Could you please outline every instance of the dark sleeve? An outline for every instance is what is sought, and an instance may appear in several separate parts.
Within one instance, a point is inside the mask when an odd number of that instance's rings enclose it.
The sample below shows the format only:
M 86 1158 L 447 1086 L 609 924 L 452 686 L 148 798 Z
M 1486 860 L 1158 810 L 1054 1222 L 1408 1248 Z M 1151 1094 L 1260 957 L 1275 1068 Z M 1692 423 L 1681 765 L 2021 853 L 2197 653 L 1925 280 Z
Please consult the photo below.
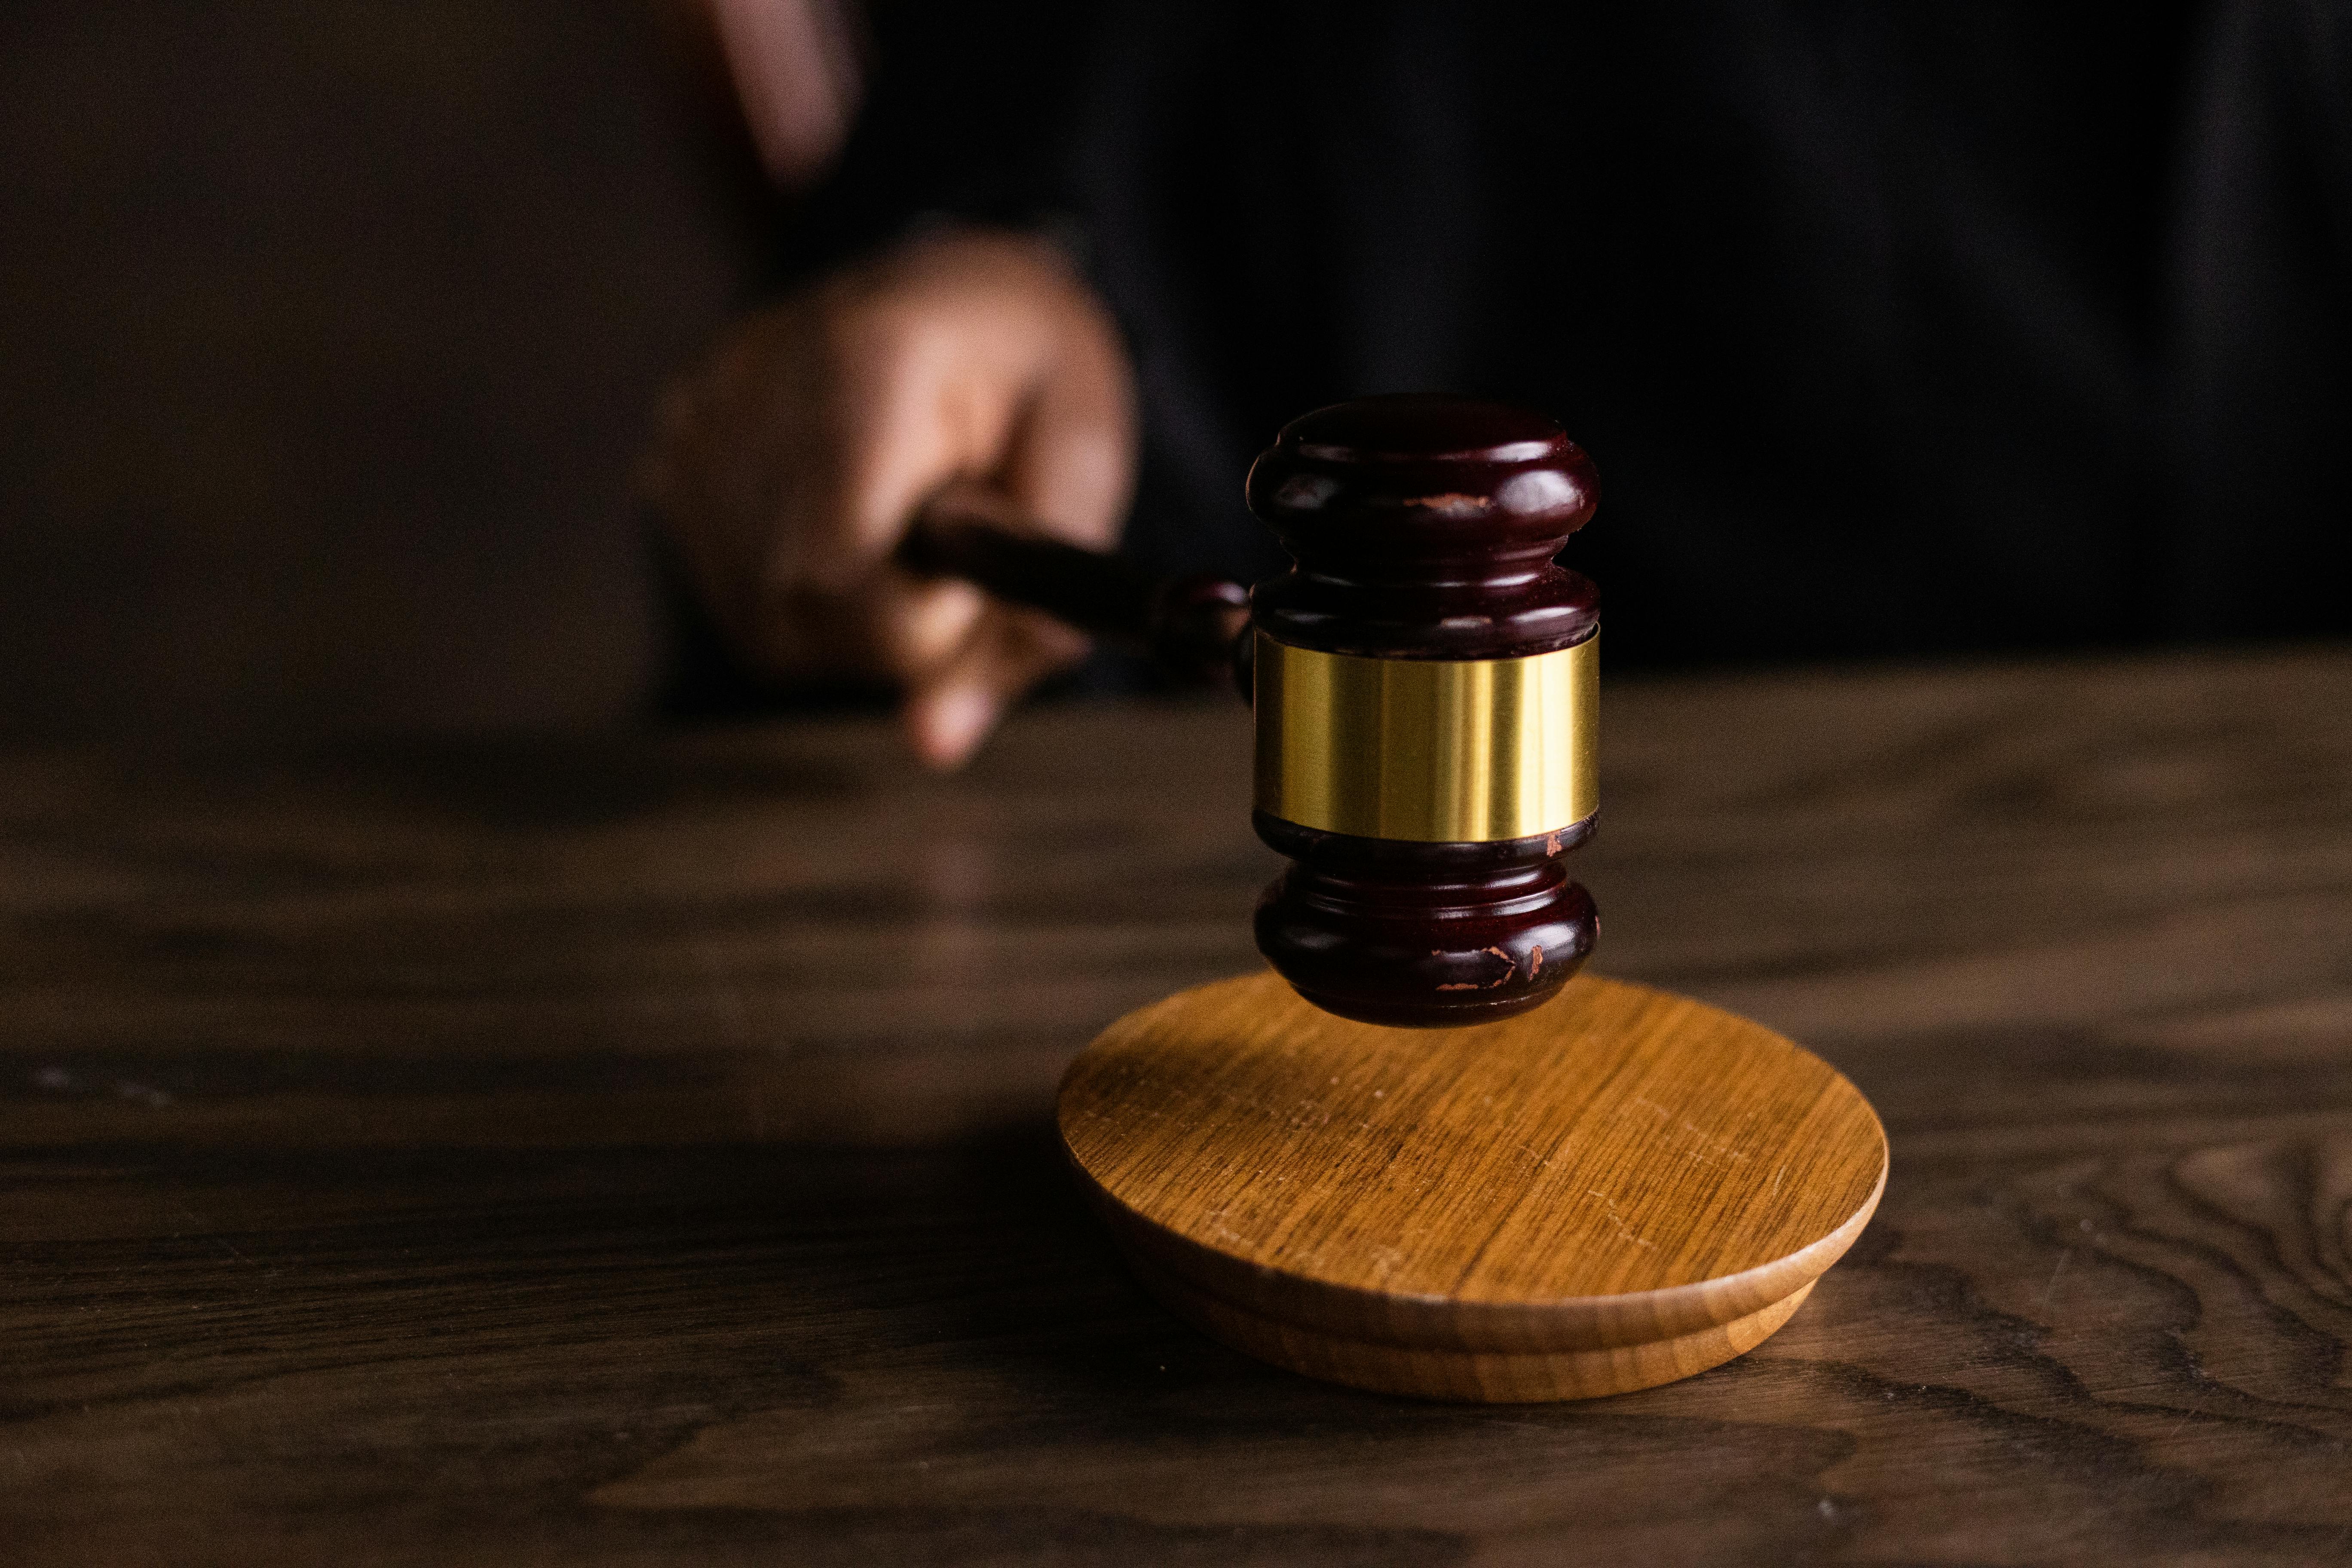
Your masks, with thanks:
M 836 170 L 804 209 L 782 258 L 785 279 L 798 279 L 939 217 L 1025 226 L 1057 220 L 1070 205 L 1062 173 L 1099 5 L 1089 0 L 880 0 L 869 8 L 870 71 L 866 102 Z
M 2193 81 L 2182 228 L 2175 266 L 2176 340 L 2172 433 L 2188 476 L 2173 582 L 2178 633 L 2201 637 L 2341 635 L 2352 629 L 2352 602 L 2342 587 L 2352 568 L 2352 467 L 2344 458 L 2352 432 L 2352 6 L 2338 0 L 2224 0 L 2215 7 Z

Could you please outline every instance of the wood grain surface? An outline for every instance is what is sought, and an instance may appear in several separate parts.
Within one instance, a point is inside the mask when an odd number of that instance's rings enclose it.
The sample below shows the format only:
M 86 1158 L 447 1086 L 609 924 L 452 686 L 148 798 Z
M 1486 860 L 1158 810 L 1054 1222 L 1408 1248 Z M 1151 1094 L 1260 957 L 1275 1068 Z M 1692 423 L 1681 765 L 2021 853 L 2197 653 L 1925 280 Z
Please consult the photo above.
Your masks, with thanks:
M 1270 972 L 1191 989 L 1122 1018 L 1084 1052 L 1063 1079 L 1056 1120 L 1071 1162 L 1146 1283 L 1214 1336 L 1286 1368 L 1360 1387 L 1439 1398 L 1500 1402 L 1593 1397 L 1641 1389 L 1707 1369 L 1761 1342 L 1860 1234 L 1882 1195 L 1888 1152 L 1877 1117 L 1850 1083 L 1819 1058 L 1754 1022 L 1652 988 L 1580 975 L 1543 1008 L 1501 1022 L 1433 1033 L 1342 1020 L 1308 1005 Z
M 0 772 L 0 1557 L 28 1563 L 2308 1563 L 2352 1561 L 2352 652 L 1611 683 L 1603 700 L 1603 830 L 1579 867 L 1602 908 L 1601 971 L 1686 993 L 1786 1031 L 1849 1075 L 1885 1118 L 1897 1160 L 1877 1217 L 1787 1325 L 1748 1355 L 1682 1383 L 1580 1405 L 1455 1408 L 1354 1392 L 1284 1374 L 1202 1338 L 1134 1284 L 1064 1169 L 1048 1117 L 1057 1076 L 1108 1019 L 1253 963 L 1245 910 L 1274 863 L 1248 835 L 1248 726 L 1231 710 L 1033 713 L 957 780 L 915 776 L 879 722 L 627 743 L 420 748 L 274 761 L 19 752 Z

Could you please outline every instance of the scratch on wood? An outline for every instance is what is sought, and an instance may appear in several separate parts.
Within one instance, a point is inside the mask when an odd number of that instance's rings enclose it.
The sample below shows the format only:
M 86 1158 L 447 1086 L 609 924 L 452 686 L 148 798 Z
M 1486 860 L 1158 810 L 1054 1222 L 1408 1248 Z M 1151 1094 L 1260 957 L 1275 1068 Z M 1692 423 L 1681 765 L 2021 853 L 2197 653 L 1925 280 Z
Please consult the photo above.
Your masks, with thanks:
M 1484 984 L 1465 982 L 1442 983 L 1435 987 L 1439 992 L 1449 992 L 1496 988 L 1508 983 L 1517 973 L 1516 960 L 1507 952 L 1497 946 L 1490 946 L 1479 952 L 1501 958 L 1506 965 L 1505 973 L 1493 982 Z M 1530 971 L 1531 978 L 1535 968 L 1539 968 L 1541 950 L 1538 948 L 1535 954 L 1534 964 Z M 1433 956 L 1443 956 L 1443 950 L 1433 950 Z
M 2038 1310 L 2046 1316 L 2058 1280 L 2067 1264 L 2071 1259 L 2074 1249 L 2070 1247 L 2063 1253 L 2053 1271 L 2042 1294 Z
M 1653 1247 L 1653 1243 L 1634 1233 L 1620 1215 L 1616 1204 L 1603 1193 L 1596 1189 L 1588 1189 L 1591 1194 L 1602 1200 L 1606 1216 L 1621 1239 L 1644 1248 Z

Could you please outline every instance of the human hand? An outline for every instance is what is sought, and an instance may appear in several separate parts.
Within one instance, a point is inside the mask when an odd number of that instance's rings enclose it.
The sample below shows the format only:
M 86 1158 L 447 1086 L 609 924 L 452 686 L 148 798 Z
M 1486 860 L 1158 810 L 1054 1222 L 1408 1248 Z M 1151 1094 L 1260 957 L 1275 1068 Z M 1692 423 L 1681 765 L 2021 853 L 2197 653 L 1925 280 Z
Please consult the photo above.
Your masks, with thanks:
M 992 600 L 966 583 L 915 579 L 893 564 L 893 552 L 923 501 L 950 482 L 982 486 L 1057 537 L 1097 550 L 1114 544 L 1133 480 L 1136 445 L 1131 370 L 1108 310 L 1049 242 L 1007 232 L 963 229 L 919 237 L 831 276 L 740 323 L 667 396 L 643 481 L 719 625 L 750 664 L 773 677 L 878 676 L 902 685 L 906 730 L 918 756 L 940 768 L 960 764 L 1023 689 L 1084 656 L 1086 639 L 1045 616 Z

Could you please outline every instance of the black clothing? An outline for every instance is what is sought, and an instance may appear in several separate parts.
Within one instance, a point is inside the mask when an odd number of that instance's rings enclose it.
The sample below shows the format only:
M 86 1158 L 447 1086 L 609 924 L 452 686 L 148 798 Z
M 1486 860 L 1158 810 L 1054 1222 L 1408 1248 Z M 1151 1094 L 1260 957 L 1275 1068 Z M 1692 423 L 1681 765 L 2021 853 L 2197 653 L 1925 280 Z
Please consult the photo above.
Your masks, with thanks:
M 933 214 L 1073 225 L 1134 349 L 1147 426 L 1142 479 L 1128 548 L 1155 566 L 1273 571 L 1282 558 L 1240 505 L 1244 468 L 1284 420 L 1365 392 L 1443 388 L 1524 402 L 1554 413 L 1601 465 L 1601 510 L 1564 558 L 1602 583 L 1612 665 L 2352 632 L 2352 5 L 2329 0 L 1929 0 L 1884 6 L 1808 0 L 1675 0 L 1611 5 L 1110 1 L 1097 5 L 879 8 L 877 91 L 801 260 L 814 266 Z

